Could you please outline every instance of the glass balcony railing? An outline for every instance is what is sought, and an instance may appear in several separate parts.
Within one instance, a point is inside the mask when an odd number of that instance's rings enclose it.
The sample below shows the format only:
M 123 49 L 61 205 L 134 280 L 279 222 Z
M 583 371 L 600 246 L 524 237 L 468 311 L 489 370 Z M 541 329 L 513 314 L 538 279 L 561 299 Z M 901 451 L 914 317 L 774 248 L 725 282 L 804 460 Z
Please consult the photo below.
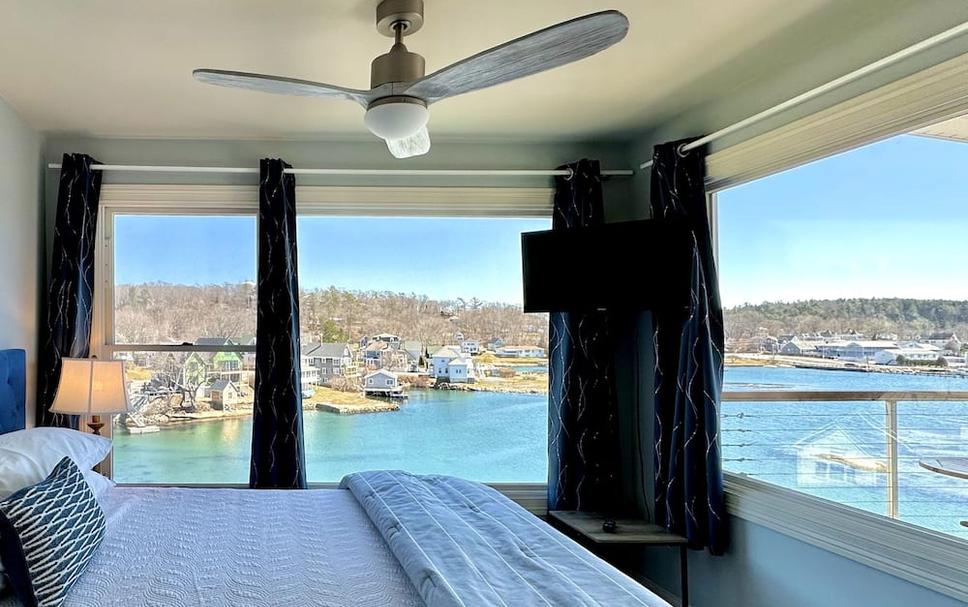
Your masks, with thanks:
M 968 479 L 958 472 L 968 456 L 968 392 L 919 391 L 730 391 L 723 393 L 721 440 L 725 471 L 740 474 L 968 540 Z

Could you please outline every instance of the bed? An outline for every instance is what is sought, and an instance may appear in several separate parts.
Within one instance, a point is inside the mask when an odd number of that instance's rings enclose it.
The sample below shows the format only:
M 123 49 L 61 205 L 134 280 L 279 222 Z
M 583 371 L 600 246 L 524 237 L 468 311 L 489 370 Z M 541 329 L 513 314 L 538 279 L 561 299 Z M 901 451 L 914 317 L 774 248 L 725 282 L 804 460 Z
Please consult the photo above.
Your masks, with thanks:
M 103 543 L 68 595 L 65 606 L 163 605 L 258 606 L 283 605 L 435 605 L 632 605 L 668 607 L 667 603 L 494 490 L 480 484 L 445 476 L 419 476 L 400 471 L 369 471 L 346 476 L 338 489 L 295 491 L 122 487 L 113 488 L 100 497 L 107 524 Z M 11 351 L 0 351 L 0 434 L 23 428 L 23 359 Z M 0 607 L 18 604 L 9 597 L 0 600 Z

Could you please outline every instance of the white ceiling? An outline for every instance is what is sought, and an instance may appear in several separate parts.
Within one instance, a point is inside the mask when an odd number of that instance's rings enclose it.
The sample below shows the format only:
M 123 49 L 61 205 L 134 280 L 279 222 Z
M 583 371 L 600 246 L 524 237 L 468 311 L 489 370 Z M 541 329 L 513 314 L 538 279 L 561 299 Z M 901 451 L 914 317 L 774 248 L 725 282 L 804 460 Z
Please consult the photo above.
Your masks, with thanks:
M 0 31 L 0 94 L 35 128 L 50 133 L 132 137 L 253 138 L 353 138 L 365 136 L 361 108 L 350 102 L 278 96 L 206 86 L 191 79 L 192 68 L 207 67 L 275 74 L 368 89 L 370 60 L 388 49 L 390 41 L 376 32 L 373 22 L 376 0 L 165 0 L 43 0 L 3 0 Z M 817 27 L 798 30 L 798 24 L 828 13 L 837 0 L 610 0 L 426 0 L 425 28 L 406 41 L 411 50 L 425 55 L 428 73 L 481 50 L 562 20 L 607 8 L 620 9 L 631 19 L 627 40 L 597 56 L 534 77 L 444 101 L 432 107 L 430 128 L 435 138 L 571 139 L 621 136 L 684 109 L 706 103 L 741 83 L 769 76 L 764 70 L 784 64 L 770 59 L 801 52 L 806 42 L 829 43 L 830 32 Z M 851 2 L 870 14 L 878 2 Z

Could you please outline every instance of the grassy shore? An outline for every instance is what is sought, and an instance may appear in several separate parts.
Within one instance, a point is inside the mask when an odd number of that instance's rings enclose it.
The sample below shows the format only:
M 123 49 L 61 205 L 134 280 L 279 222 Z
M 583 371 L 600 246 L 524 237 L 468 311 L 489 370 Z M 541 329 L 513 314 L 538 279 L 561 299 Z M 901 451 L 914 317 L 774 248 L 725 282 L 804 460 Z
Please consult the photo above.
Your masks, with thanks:
M 485 391 L 527 393 L 538 394 L 548 392 L 548 374 L 524 373 L 507 378 L 495 377 L 487 377 L 480 379 L 473 385 L 479 390 Z
M 363 405 L 367 404 L 372 400 L 365 397 L 362 392 L 355 391 L 351 392 L 346 392 L 337 390 L 324 386 L 316 386 L 314 394 L 311 398 L 303 399 L 304 405 L 320 403 L 330 403 L 344 405 Z

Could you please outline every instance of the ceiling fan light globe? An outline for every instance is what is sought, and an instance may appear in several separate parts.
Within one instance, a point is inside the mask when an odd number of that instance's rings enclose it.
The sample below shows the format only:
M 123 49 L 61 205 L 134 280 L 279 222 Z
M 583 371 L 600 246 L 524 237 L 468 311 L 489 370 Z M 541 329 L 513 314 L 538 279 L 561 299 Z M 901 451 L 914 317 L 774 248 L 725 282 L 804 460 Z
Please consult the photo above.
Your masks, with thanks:
M 409 158 L 426 154 L 430 151 L 431 144 L 429 134 L 426 128 L 423 128 L 412 136 L 405 139 L 395 140 L 389 139 L 385 140 L 390 153 L 396 158 L 401 159 Z
M 397 140 L 406 139 L 420 132 L 427 124 L 429 117 L 429 111 L 425 105 L 408 101 L 395 101 L 371 105 L 367 110 L 364 119 L 365 126 L 375 135 L 386 140 Z

